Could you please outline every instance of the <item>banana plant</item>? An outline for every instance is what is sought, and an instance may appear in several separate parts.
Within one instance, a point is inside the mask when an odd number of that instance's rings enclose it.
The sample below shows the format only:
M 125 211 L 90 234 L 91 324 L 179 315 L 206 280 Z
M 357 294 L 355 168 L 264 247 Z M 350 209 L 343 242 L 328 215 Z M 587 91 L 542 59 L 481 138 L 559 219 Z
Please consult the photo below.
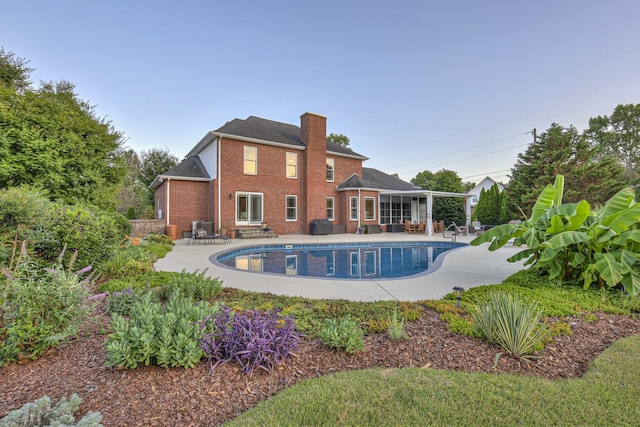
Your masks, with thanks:
M 525 264 L 543 270 L 550 278 L 559 282 L 579 282 L 586 288 L 595 283 L 601 288 L 622 285 L 631 294 L 640 294 L 640 204 L 636 202 L 634 193 L 629 189 L 623 189 L 616 194 L 597 212 L 593 212 L 588 202 L 584 200 L 577 203 L 562 204 L 564 180 L 560 174 L 552 185 L 547 185 L 538 198 L 529 219 L 519 224 L 507 224 L 492 228 L 472 241 L 472 246 L 490 242 L 489 250 L 497 250 L 513 238 L 514 246 L 527 246 L 508 260 L 512 262 L 526 259 Z

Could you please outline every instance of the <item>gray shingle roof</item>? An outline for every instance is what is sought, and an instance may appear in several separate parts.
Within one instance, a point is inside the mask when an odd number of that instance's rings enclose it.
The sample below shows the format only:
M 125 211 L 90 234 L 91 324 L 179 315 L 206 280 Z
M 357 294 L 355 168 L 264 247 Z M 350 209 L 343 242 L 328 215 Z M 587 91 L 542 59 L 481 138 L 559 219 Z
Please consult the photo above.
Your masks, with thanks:
M 202 162 L 198 156 L 193 156 L 184 160 L 179 164 L 165 173 L 161 174 L 162 176 L 177 177 L 200 178 L 210 178 Z
M 297 126 L 252 116 L 244 120 L 240 119 L 235 119 L 227 123 L 213 132 L 279 143 L 300 147 L 305 146 L 301 139 L 301 129 Z M 366 160 L 366 157 L 340 145 L 332 142 L 326 142 L 326 151 L 342 154 L 361 157 Z
M 362 167 L 362 178 L 355 174 L 351 176 L 337 187 L 338 189 L 355 188 L 362 188 L 397 191 L 411 191 L 419 189 L 419 188 L 398 178 L 394 177 L 376 169 Z

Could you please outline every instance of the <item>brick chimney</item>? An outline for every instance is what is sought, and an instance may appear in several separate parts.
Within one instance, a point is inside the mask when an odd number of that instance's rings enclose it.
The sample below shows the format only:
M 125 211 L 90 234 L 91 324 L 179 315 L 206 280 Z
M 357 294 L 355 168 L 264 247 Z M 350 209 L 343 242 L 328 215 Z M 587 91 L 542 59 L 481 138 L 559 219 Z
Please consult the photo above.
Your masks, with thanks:
M 306 215 L 307 231 L 308 231 L 312 220 L 326 218 L 326 208 L 325 201 L 327 185 L 326 180 L 326 117 L 311 113 L 306 113 L 301 116 L 301 139 L 306 146 L 305 155 L 305 176 L 306 196 L 304 201 L 306 205 Z

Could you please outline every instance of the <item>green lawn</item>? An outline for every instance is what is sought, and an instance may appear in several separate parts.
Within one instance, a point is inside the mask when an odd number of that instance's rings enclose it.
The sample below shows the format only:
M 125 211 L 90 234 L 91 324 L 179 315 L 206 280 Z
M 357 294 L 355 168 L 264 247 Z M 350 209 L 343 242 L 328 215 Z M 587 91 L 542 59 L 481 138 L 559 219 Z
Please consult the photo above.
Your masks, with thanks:
M 499 375 L 418 369 L 382 369 L 347 372 L 306 381 L 290 388 L 241 415 L 226 426 L 328 426 L 339 425 L 356 426 L 445 425 L 468 426 L 492 426 L 501 425 L 524 426 L 558 425 L 567 426 L 640 426 L 640 358 L 640 335 L 618 341 L 597 358 L 583 378 L 555 381 L 512 375 Z

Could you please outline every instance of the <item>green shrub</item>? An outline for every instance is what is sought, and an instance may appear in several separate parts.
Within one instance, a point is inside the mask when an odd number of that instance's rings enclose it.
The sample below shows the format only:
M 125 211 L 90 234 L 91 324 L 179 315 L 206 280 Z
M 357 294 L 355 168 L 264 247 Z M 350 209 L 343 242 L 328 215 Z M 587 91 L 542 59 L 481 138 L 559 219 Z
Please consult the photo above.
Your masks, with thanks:
M 216 278 L 205 277 L 206 269 L 202 273 L 198 273 L 197 269 L 194 273 L 188 273 L 184 270 L 180 273 L 174 274 L 170 281 L 164 287 L 164 296 L 166 297 L 177 291 L 182 296 L 191 298 L 197 300 L 207 300 L 219 294 L 222 290 L 221 282 Z
M 481 338 L 481 337 L 474 329 L 472 320 L 466 317 L 456 314 L 449 312 L 444 312 L 440 317 L 440 319 L 448 323 L 447 329 L 455 333 L 472 337 Z
M 516 295 L 511 296 L 503 292 L 490 293 L 486 300 L 476 305 L 473 315 L 473 327 L 475 332 L 488 341 L 503 347 L 509 353 L 524 357 L 529 357 L 528 355 L 538 349 L 547 337 L 549 333 L 545 324 L 539 323 L 542 312 L 537 303 L 527 303 Z
M 169 298 L 165 306 L 153 301 L 152 292 L 147 292 L 131 307 L 129 320 L 118 314 L 112 315 L 112 333 L 105 342 L 108 365 L 133 369 L 140 365 L 148 366 L 153 364 L 165 367 L 172 366 L 193 367 L 204 355 L 199 342 L 205 332 L 197 324 L 218 311 L 218 304 L 212 305 L 206 302 L 195 304 L 189 299 L 181 297 L 176 290 Z
M 112 257 L 102 265 L 100 270 L 102 274 L 109 278 L 121 278 L 129 276 L 138 276 L 152 271 L 154 260 L 150 253 L 138 246 L 128 246 L 123 249 L 116 251 Z
M 60 264 L 54 269 L 42 269 L 32 261 L 30 257 L 22 258 L 13 272 L 7 274 L 7 280 L 0 284 L 0 307 L 0 366 L 9 361 L 15 360 L 18 356 L 34 358 L 45 352 L 47 348 L 58 344 L 77 332 L 78 327 L 90 309 L 86 299 L 89 295 L 87 288 L 87 281 L 80 278 L 85 271 L 75 273 L 65 270 Z
M 163 286 L 171 280 L 176 273 L 160 271 L 151 271 L 142 275 L 136 276 L 130 276 L 117 279 L 112 279 L 99 285 L 99 292 L 104 292 L 108 291 L 112 293 L 117 291 L 121 291 L 128 288 L 132 288 L 137 290 L 150 289 Z
M 19 409 L 9 412 L 9 414 L 0 420 L 0 427 L 19 427 L 60 426 L 81 426 L 86 427 L 101 426 L 102 417 L 99 413 L 89 412 L 76 424 L 74 414 L 79 408 L 81 401 L 77 394 L 73 394 L 68 401 L 64 396 L 52 409 L 50 397 L 46 396 L 24 405 Z
M 0 189 L 0 241 L 11 242 L 16 238 L 20 241 L 29 241 L 28 250 L 34 261 L 41 266 L 47 266 L 55 263 L 63 247 L 67 247 L 67 254 L 63 260 L 65 264 L 69 262 L 71 253 L 79 251 L 77 265 L 98 265 L 109 259 L 130 226 L 129 222 L 120 214 L 102 211 L 94 207 L 78 205 L 69 205 L 51 201 L 36 191 L 20 188 Z M 6 250 L 1 252 L 6 254 Z
M 348 315 L 345 315 L 340 321 L 333 319 L 325 319 L 324 324 L 319 333 L 319 337 L 324 344 L 332 348 L 345 351 L 348 353 L 354 353 L 363 350 L 364 346 L 363 337 L 363 332 L 359 324 Z
M 125 216 L 127 219 L 132 220 L 137 218 L 137 214 L 134 207 L 132 206 L 130 206 L 127 210 Z
M 405 319 L 398 317 L 397 310 L 394 310 L 393 315 L 389 317 L 388 322 L 388 327 L 387 332 L 390 339 L 393 340 L 407 339 L 409 337 L 405 331 Z
M 143 297 L 144 293 L 140 291 L 137 291 L 132 288 L 127 288 L 120 291 L 116 291 L 110 294 L 107 298 L 107 310 L 111 315 L 116 314 L 124 316 L 129 316 L 134 305 Z
M 175 242 L 168 236 L 166 235 L 150 234 L 144 239 L 151 243 L 161 244 L 163 245 L 174 246 Z

